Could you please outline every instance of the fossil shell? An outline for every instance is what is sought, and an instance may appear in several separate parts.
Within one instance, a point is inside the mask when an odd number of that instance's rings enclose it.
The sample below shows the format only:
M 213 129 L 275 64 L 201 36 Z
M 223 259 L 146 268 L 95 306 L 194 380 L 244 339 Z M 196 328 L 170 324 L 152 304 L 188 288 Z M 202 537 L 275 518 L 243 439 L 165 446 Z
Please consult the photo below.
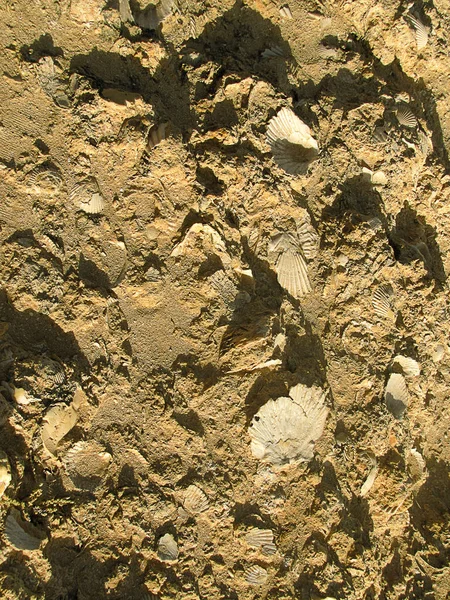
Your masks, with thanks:
M 421 453 L 413 448 L 409 451 L 409 455 L 407 457 L 407 464 L 409 472 L 413 481 L 420 481 L 425 477 L 426 473 L 426 463 Z
M 280 7 L 279 12 L 281 17 L 285 19 L 289 19 L 289 20 L 293 18 L 291 11 L 288 5 L 283 5 L 285 6 Z
M 35 550 L 39 548 L 42 540 L 34 534 L 36 533 L 35 528 L 30 524 L 22 520 L 18 509 L 12 508 L 5 521 L 5 536 L 11 545 L 20 550 Z
M 400 374 L 394 373 L 390 375 L 387 383 L 384 394 L 385 401 L 388 409 L 396 418 L 400 418 L 406 410 L 409 396 L 408 391 L 404 377 Z
M 245 537 L 247 544 L 254 547 L 258 547 L 271 544 L 273 543 L 273 534 L 272 530 L 265 529 L 253 528 L 247 533 Z
M 58 193 L 62 187 L 64 182 L 60 170 L 54 165 L 48 162 L 45 162 L 33 168 L 28 175 L 28 179 L 29 185 L 47 193 Z
M 264 544 L 261 548 L 263 555 L 268 556 L 273 556 L 277 551 L 276 545 L 273 543 L 269 543 L 271 544 Z
M 253 419 L 249 429 L 252 454 L 257 458 L 275 465 L 289 464 L 295 461 L 309 461 L 313 456 L 314 443 L 322 434 L 328 412 L 324 402 L 326 394 L 325 390 L 315 387 L 309 388 L 301 383 L 290 389 L 289 397 L 282 397 L 275 400 L 270 400 L 264 405 L 260 409 Z
M 411 377 L 415 377 L 420 375 L 420 367 L 419 363 L 410 357 L 406 357 L 402 355 L 397 355 L 393 360 L 393 365 L 399 365 L 405 375 Z
M 161 537 L 158 542 L 157 552 L 160 559 L 164 561 L 174 561 L 178 559 L 179 553 L 178 547 L 177 543 L 172 535 L 167 533 Z
M 267 140 L 277 164 L 288 173 L 293 174 L 306 174 L 309 164 L 317 158 L 319 153 L 318 144 L 311 134 L 311 130 L 304 122 L 299 119 L 291 109 L 284 107 L 279 111 L 277 115 L 270 120 L 267 132 Z
M 257 565 L 252 565 L 245 570 L 245 578 L 247 582 L 252 585 L 263 585 L 267 580 L 268 576 L 268 572 L 263 568 Z
M 6 489 L 11 482 L 12 477 L 11 476 L 11 470 L 9 461 L 7 455 L 2 451 L 0 451 L 0 498 L 2 497 Z
M 69 196 L 71 200 L 75 200 L 81 210 L 82 210 L 88 214 L 99 214 L 103 211 L 105 204 L 104 200 L 101 194 L 97 183 L 94 178 L 90 178 L 74 186 L 70 192 Z
M 209 505 L 208 499 L 205 493 L 201 489 L 194 485 L 190 485 L 185 492 L 183 504 L 184 508 L 190 513 L 194 514 L 198 514 L 208 509 Z
M 418 123 L 416 118 L 407 104 L 400 104 L 396 111 L 396 116 L 399 123 L 401 125 L 412 129 L 417 127 Z
M 337 58 L 339 54 L 339 52 L 337 48 L 329 47 L 322 43 L 320 43 L 318 47 L 318 53 L 320 57 L 326 60 L 329 59 L 331 60 Z
M 280 46 L 276 45 L 278 46 L 273 46 L 264 50 L 261 55 L 261 57 L 265 59 L 279 57 L 284 57 L 284 52 L 283 50 Z
M 307 260 L 311 260 L 316 256 L 318 248 L 319 242 L 319 238 L 316 232 L 312 226 L 309 218 L 305 218 L 302 224 L 298 227 L 297 232 L 299 243 L 304 255 Z
M 166 135 L 166 129 L 167 123 L 160 123 L 162 124 L 152 126 L 149 132 L 147 144 L 148 148 L 151 149 L 158 145 L 161 141 L 165 139 Z
M 393 305 L 395 297 L 393 289 L 391 285 L 387 284 L 381 284 L 374 293 L 372 297 L 372 303 L 374 311 L 380 318 L 394 320 L 395 318 L 395 314 L 393 310 Z
M 308 275 L 306 261 L 295 238 L 289 234 L 283 233 L 274 236 L 269 245 L 269 253 L 277 253 L 277 257 L 275 261 L 275 268 L 279 284 L 291 294 L 294 298 L 300 298 L 312 290 Z
M 57 445 L 74 426 L 77 422 L 79 417 L 77 411 L 71 406 L 61 404 L 53 407 L 48 410 L 43 420 L 44 423 L 41 434 L 43 444 L 45 447 L 51 454 L 56 455 Z
M 383 144 L 387 142 L 389 138 L 388 133 L 385 126 L 384 125 L 375 127 L 374 131 L 372 136 L 374 141 L 377 143 L 383 143 Z
M 172 9 L 174 5 L 174 0 L 158 0 L 160 1 L 154 4 L 157 6 L 149 4 L 143 11 L 141 11 L 133 16 L 137 25 L 143 29 L 156 30 L 163 21 L 172 13 Z
M 112 458 L 101 445 L 94 441 L 80 441 L 71 448 L 67 453 L 63 462 L 67 473 L 73 482 L 75 486 L 81 489 L 92 489 L 97 487 L 106 474 L 107 470 Z
M 420 19 L 410 13 L 407 15 L 407 19 L 414 29 L 417 48 L 419 50 L 423 49 L 427 45 L 429 36 L 430 30 Z
M 378 467 L 376 458 L 374 452 L 368 453 L 372 465 L 368 475 L 364 483 L 361 488 L 360 492 L 360 496 L 362 497 L 366 496 L 372 487 L 375 481 L 378 471 Z

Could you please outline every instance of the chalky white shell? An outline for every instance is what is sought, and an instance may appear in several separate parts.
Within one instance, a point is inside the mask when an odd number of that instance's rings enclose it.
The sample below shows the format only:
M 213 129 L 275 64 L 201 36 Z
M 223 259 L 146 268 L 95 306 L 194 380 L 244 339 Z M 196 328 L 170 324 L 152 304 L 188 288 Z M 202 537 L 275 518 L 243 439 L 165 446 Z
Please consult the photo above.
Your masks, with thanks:
M 272 530 L 265 529 L 253 528 L 247 533 L 245 537 L 247 544 L 254 547 L 258 547 L 271 544 L 273 543 L 273 534 Z
M 205 493 L 201 489 L 194 485 L 190 485 L 185 491 L 183 505 L 186 511 L 193 514 L 198 514 L 208 509 L 209 505 L 208 499 Z
M 372 297 L 372 303 L 374 311 L 380 318 L 394 320 L 395 316 L 393 309 L 392 309 L 395 297 L 394 296 L 394 292 L 392 288 L 389 284 L 381 284 L 374 293 Z
M 245 570 L 245 578 L 247 582 L 252 585 L 263 585 L 267 580 L 268 576 L 268 572 L 263 568 L 257 565 L 252 565 Z
M 79 208 L 85 212 L 85 213 L 94 215 L 102 212 L 105 206 L 105 202 L 96 182 L 93 178 L 89 178 L 89 179 L 74 186 L 71 190 L 69 195 L 70 199 L 75 201 Z
M 290 389 L 289 397 L 282 397 L 275 400 L 270 400 L 264 405 L 260 409 L 253 419 L 249 429 L 251 440 L 251 452 L 255 457 L 271 464 L 278 465 L 288 464 L 297 461 L 305 462 L 311 460 L 313 456 L 314 443 L 322 434 L 328 412 L 324 402 L 326 394 L 325 390 L 315 387 L 309 388 L 301 383 Z
M 390 376 L 386 385 L 384 396 L 387 408 L 396 418 L 400 418 L 406 410 L 409 396 L 408 391 L 404 377 L 400 374 L 394 373 L 390 375 Z
M 280 16 L 285 19 L 291 20 L 293 17 L 290 9 L 288 5 L 283 5 L 279 10 Z
M 319 151 L 317 141 L 312 137 L 310 128 L 300 119 L 299 119 L 291 109 L 283 107 L 276 116 L 271 119 L 267 131 L 267 139 L 275 160 L 280 167 L 290 174 L 305 174 L 310 163 L 318 157 Z
M 418 50 L 422 50 L 427 44 L 430 30 L 420 19 L 410 13 L 407 15 L 407 19 L 412 26 L 414 30 L 417 47 Z
M 400 104 L 396 111 L 396 116 L 399 124 L 405 127 L 413 129 L 413 128 L 417 127 L 418 123 L 416 118 L 407 104 Z
M 164 561 L 173 561 L 177 560 L 179 553 L 178 547 L 177 543 L 172 535 L 167 533 L 161 537 L 158 542 L 157 552 L 160 559 Z
M 407 377 L 415 377 L 419 376 L 421 371 L 419 363 L 412 358 L 401 355 L 396 355 L 393 360 L 393 365 L 399 365 L 403 372 Z
M 282 233 L 273 237 L 269 245 L 269 252 L 278 254 L 275 263 L 275 268 L 279 284 L 295 298 L 300 298 L 313 290 L 308 276 L 307 265 L 298 243 L 290 234 Z

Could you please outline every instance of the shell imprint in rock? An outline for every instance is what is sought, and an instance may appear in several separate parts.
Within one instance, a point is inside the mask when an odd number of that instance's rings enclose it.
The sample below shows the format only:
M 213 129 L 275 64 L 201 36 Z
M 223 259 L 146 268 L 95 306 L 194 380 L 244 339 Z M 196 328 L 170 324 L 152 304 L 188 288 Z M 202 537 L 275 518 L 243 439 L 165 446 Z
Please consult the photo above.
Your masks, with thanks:
M 404 377 L 400 374 L 394 373 L 390 375 L 390 376 L 386 385 L 384 396 L 387 408 L 396 418 L 401 418 L 406 410 L 409 396 L 408 391 Z
M 418 123 L 416 118 L 407 104 L 400 104 L 397 108 L 396 112 L 396 116 L 399 123 L 401 125 L 408 128 L 413 129 L 417 127 Z
M 183 503 L 185 510 L 192 514 L 198 514 L 208 509 L 209 505 L 208 499 L 205 493 L 201 489 L 194 485 L 190 485 L 185 491 Z
M 75 485 L 81 489 L 93 489 L 98 486 L 105 475 L 112 458 L 110 454 L 98 443 L 94 441 L 80 441 L 71 448 L 67 453 L 64 459 L 64 465 L 67 473 Z
M 5 535 L 10 544 L 19 550 L 35 550 L 39 548 L 42 540 L 36 535 L 34 535 L 35 529 L 32 525 L 22 520 L 19 511 L 13 507 L 5 520 Z
M 178 547 L 177 543 L 172 535 L 167 533 L 161 537 L 158 542 L 157 552 L 160 559 L 164 561 L 173 561 L 177 560 L 179 553 Z
M 310 128 L 300 119 L 295 114 L 291 109 L 284 107 L 279 111 L 277 115 L 270 120 L 267 132 L 267 139 L 272 151 L 276 163 L 289 174 L 306 174 L 309 164 L 317 158 L 319 153 L 318 145 L 315 139 L 312 137 Z
M 11 476 L 11 470 L 8 458 L 6 454 L 2 451 L 0 451 L 0 498 L 2 497 L 6 489 L 11 482 L 12 477 Z
M 28 175 L 28 181 L 31 186 L 46 193 L 56 193 L 60 191 L 64 183 L 60 170 L 54 165 L 49 162 L 44 162 L 32 169 Z
M 60 404 L 50 408 L 47 412 L 43 420 L 44 423 L 41 434 L 42 440 L 45 447 L 51 454 L 56 455 L 57 445 L 74 426 L 78 420 L 78 413 L 73 407 Z
M 273 543 L 273 534 L 272 530 L 261 529 L 257 528 L 253 528 L 246 534 L 245 538 L 248 545 L 255 547 L 259 547 L 271 544 Z
M 264 405 L 260 409 L 253 419 L 249 429 L 251 440 L 251 451 L 256 458 L 275 465 L 283 465 L 298 461 L 305 462 L 311 460 L 313 456 L 314 443 L 322 434 L 327 416 L 328 410 L 325 405 L 326 391 L 316 387 L 309 388 L 301 383 L 290 389 L 289 397 L 282 397 L 275 400 L 270 400 Z
M 279 284 L 295 298 L 300 298 L 312 291 L 307 270 L 307 265 L 299 244 L 292 235 L 285 233 L 281 233 L 274 236 L 269 244 L 269 252 L 277 255 L 275 262 L 275 268 Z
M 266 581 L 268 577 L 267 571 L 263 568 L 257 565 L 253 565 L 245 570 L 245 578 L 248 583 L 252 585 L 263 585 Z
M 384 319 L 388 319 L 393 321 L 395 318 L 395 314 L 392 307 L 395 299 L 394 292 L 392 288 L 389 284 L 381 284 L 374 293 L 372 297 L 372 303 L 374 311 L 380 318 Z
M 85 212 L 85 213 L 94 215 L 99 214 L 103 211 L 105 204 L 103 197 L 100 192 L 100 190 L 96 181 L 92 176 L 90 178 L 81 182 L 73 187 L 69 195 L 70 199 L 75 201 L 79 208 Z

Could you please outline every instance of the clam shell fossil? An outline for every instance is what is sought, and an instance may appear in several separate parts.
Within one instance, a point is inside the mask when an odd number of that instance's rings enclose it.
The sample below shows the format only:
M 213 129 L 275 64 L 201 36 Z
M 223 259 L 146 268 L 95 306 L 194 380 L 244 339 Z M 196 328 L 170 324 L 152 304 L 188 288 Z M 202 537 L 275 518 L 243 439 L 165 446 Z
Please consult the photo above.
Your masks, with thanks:
M 43 445 L 51 454 L 56 455 L 57 447 L 58 444 L 75 425 L 77 423 L 79 416 L 76 410 L 71 406 L 61 404 L 53 407 L 48 410 L 43 420 L 43 426 L 41 434 Z
M 185 491 L 183 503 L 185 510 L 192 514 L 198 514 L 207 510 L 209 505 L 208 499 L 206 495 L 201 489 L 194 485 L 190 485 Z
M 63 461 L 67 473 L 76 487 L 83 489 L 92 489 L 98 486 L 101 481 L 105 476 L 109 465 L 112 459 L 111 455 L 98 443 L 94 441 L 80 441 L 71 448 L 67 453 Z
M 261 548 L 263 555 L 268 556 L 273 556 L 277 551 L 276 545 L 273 543 L 269 543 L 271 544 L 264 544 Z
M 172 12 L 173 7 L 175 3 L 174 0 L 159 0 L 159 2 L 147 5 L 145 9 L 134 15 L 134 19 L 136 24 L 143 29 L 153 30 L 157 30 L 159 26 Z
M 281 233 L 274 236 L 269 245 L 269 252 L 277 254 L 275 262 L 275 268 L 279 284 L 292 296 L 296 298 L 301 298 L 312 290 L 311 284 L 309 280 L 306 262 L 298 242 L 289 234 L 285 233 Z
M 374 311 L 380 318 L 394 320 L 395 318 L 395 314 L 393 310 L 393 306 L 395 298 L 393 289 L 391 285 L 387 284 L 381 284 L 374 293 L 372 297 L 372 303 Z
M 246 534 L 245 538 L 248 545 L 255 547 L 259 547 L 271 544 L 273 543 L 273 534 L 272 530 L 265 529 L 253 528 Z
M 318 145 L 315 139 L 312 137 L 310 128 L 300 119 L 295 114 L 290 108 L 283 107 L 276 116 L 271 119 L 267 131 L 267 140 L 273 154 L 276 163 L 288 173 L 293 175 L 302 174 L 306 174 L 309 164 L 317 158 L 319 153 Z
M 247 582 L 252 585 L 263 585 L 267 580 L 268 576 L 268 572 L 263 568 L 258 565 L 252 565 L 245 570 L 245 578 Z
M 18 550 L 35 550 L 39 548 L 42 540 L 36 535 L 35 529 L 33 526 L 22 519 L 18 510 L 14 508 L 12 508 L 5 521 L 5 536 L 9 543 Z
M 387 408 L 396 418 L 401 418 L 407 407 L 409 395 L 405 380 L 402 374 L 393 373 L 390 376 L 386 385 L 384 396 Z
M 409 23 L 410 23 L 414 30 L 417 47 L 418 50 L 422 50 L 427 44 L 430 30 L 420 19 L 413 15 L 414 14 L 409 13 L 406 18 Z
M 102 194 L 101 195 L 97 182 L 93 177 L 79 183 L 72 188 L 69 195 L 70 199 L 75 201 L 79 208 L 86 213 L 93 215 L 99 214 L 104 211 L 105 203 Z
M 48 162 L 45 162 L 38 165 L 31 170 L 28 175 L 28 184 L 40 191 L 47 193 L 56 193 L 60 191 L 64 183 L 62 175 L 59 169 L 54 165 Z
M 400 104 L 396 110 L 396 116 L 399 124 L 405 127 L 413 129 L 417 127 L 418 123 L 416 118 L 411 110 L 407 104 Z
M 412 358 L 401 355 L 396 355 L 393 360 L 393 365 L 399 365 L 403 372 L 407 377 L 415 377 L 419 376 L 421 371 L 419 363 Z
M 249 428 L 249 434 L 251 438 L 251 453 L 257 458 L 274 465 L 283 465 L 297 461 L 306 462 L 313 458 L 314 443 L 322 434 L 327 416 L 328 410 L 325 405 L 326 392 L 320 388 L 314 387 L 309 388 L 301 383 L 290 389 L 289 397 L 282 397 L 275 400 L 270 400 L 264 405 L 260 409 L 253 419 Z
M 5 491 L 11 482 L 12 477 L 11 476 L 11 469 L 9 461 L 7 455 L 2 451 L 0 451 L 0 498 L 2 497 Z
M 167 533 L 161 537 L 158 542 L 157 551 L 159 558 L 164 561 L 174 561 L 178 559 L 179 553 L 178 547 L 177 543 L 172 535 Z

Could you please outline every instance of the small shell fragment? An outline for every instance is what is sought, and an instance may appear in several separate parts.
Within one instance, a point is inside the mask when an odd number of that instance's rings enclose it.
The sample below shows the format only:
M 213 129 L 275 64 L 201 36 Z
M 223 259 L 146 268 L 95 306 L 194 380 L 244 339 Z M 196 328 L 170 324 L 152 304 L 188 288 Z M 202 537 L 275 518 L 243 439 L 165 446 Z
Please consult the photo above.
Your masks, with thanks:
M 273 543 L 273 534 L 272 530 L 265 529 L 253 528 L 246 534 L 245 538 L 248 545 L 255 547 L 259 547 Z
M 194 485 L 190 485 L 185 492 L 184 498 L 183 505 L 186 511 L 192 514 L 198 514 L 207 510 L 209 506 L 208 499 L 206 495 L 201 489 Z
M 63 185 L 63 178 L 59 169 L 54 165 L 48 162 L 45 162 L 35 167 L 34 167 L 28 175 L 28 179 L 29 185 L 40 191 L 48 193 L 57 193 Z
M 77 423 L 79 416 L 76 410 L 71 406 L 61 404 L 52 407 L 48 410 L 43 420 L 44 425 L 43 426 L 41 436 L 44 447 L 52 454 L 56 456 L 57 445 Z
M 420 375 L 420 366 L 418 362 L 411 358 L 401 355 L 396 355 L 393 360 L 393 365 L 399 365 L 403 372 L 405 376 L 410 377 L 416 377 Z
M 134 18 L 137 25 L 143 29 L 153 30 L 157 30 L 159 26 L 172 12 L 175 3 L 174 0 L 160 0 L 158 1 L 147 5 L 145 9 L 134 15 Z
M 284 53 L 283 49 L 279 46 L 273 46 L 271 47 L 266 49 L 262 52 L 261 57 L 265 59 L 268 59 L 278 57 L 284 57 Z
M 161 537 L 158 542 L 157 551 L 159 558 L 164 561 L 174 561 L 178 559 L 179 553 L 178 547 L 177 543 L 172 535 L 167 533 Z
M 247 582 L 252 585 L 263 585 L 267 580 L 268 576 L 268 572 L 263 568 L 257 565 L 252 565 L 245 570 L 245 578 Z
M 98 443 L 94 441 L 80 441 L 71 448 L 67 453 L 63 461 L 67 473 L 76 487 L 83 489 L 93 489 L 98 486 L 105 475 L 112 458 L 110 454 Z
M 374 483 L 378 472 L 378 467 L 376 458 L 374 453 L 370 452 L 368 455 L 370 459 L 372 465 L 368 475 L 364 483 L 361 488 L 360 493 L 360 497 L 364 497 L 368 494 Z
M 396 418 L 401 418 L 406 410 L 409 396 L 408 391 L 404 377 L 400 374 L 392 373 L 389 378 L 385 389 L 384 396 L 387 408 Z
M 319 150 L 316 140 L 312 137 L 310 128 L 300 119 L 296 115 L 290 108 L 283 107 L 276 116 L 271 119 L 267 131 L 267 140 L 277 164 L 289 174 L 306 174 L 309 164 L 318 158 Z
M 426 473 L 426 463 L 421 453 L 413 448 L 409 451 L 409 455 L 407 457 L 407 461 L 408 470 L 410 474 L 413 481 L 416 482 L 421 480 L 425 477 Z
M 166 135 L 166 129 L 167 123 L 162 123 L 158 125 L 155 125 L 150 129 L 148 137 L 147 145 L 149 149 L 151 149 L 158 145 L 161 141 L 165 139 Z
M 273 543 L 269 543 L 271 544 L 265 544 L 261 547 L 262 553 L 263 555 L 268 556 L 272 556 L 277 553 L 277 548 L 275 544 Z
M 393 310 L 394 296 L 394 292 L 392 286 L 388 284 L 381 284 L 374 293 L 372 297 L 372 303 L 374 311 L 380 318 L 385 319 L 394 320 L 395 314 Z
M 418 50 L 422 50 L 427 44 L 430 31 L 430 28 L 425 25 L 419 18 L 410 13 L 406 16 L 408 23 L 410 23 L 414 30 L 417 47 Z
M 290 9 L 288 5 L 283 5 L 279 10 L 280 16 L 285 19 L 291 20 L 293 17 Z
M 79 208 L 86 213 L 94 215 L 99 214 L 103 211 L 105 204 L 102 194 L 101 194 L 97 183 L 94 178 L 90 177 L 90 178 L 74 186 L 71 190 L 69 195 L 70 199 L 75 201 Z
M 401 125 L 408 128 L 413 129 L 417 127 L 418 123 L 416 118 L 407 104 L 402 103 L 397 107 L 396 112 L 396 116 L 399 123 Z
M 18 510 L 14 508 L 12 508 L 5 521 L 5 536 L 9 543 L 18 550 L 35 550 L 39 548 L 42 540 L 37 536 L 37 532 L 33 526 L 22 519 Z
M 7 455 L 2 451 L 0 451 L 0 498 L 2 497 L 6 489 L 11 482 L 12 477 L 11 476 L 11 469 L 9 461 Z

